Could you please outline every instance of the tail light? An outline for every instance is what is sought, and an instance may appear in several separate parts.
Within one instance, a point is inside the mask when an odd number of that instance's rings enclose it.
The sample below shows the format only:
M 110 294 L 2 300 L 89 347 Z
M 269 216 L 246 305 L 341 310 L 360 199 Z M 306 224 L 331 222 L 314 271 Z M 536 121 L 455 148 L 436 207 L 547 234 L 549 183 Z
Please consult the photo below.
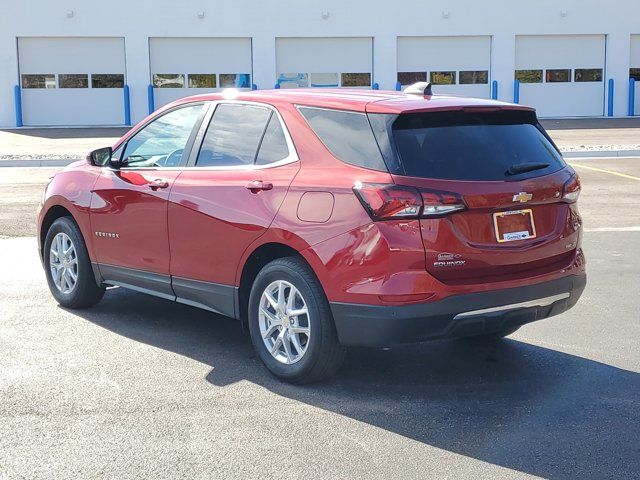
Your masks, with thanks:
M 429 190 L 420 190 L 423 202 L 423 206 L 422 217 L 437 217 L 465 209 L 465 205 L 460 195 L 454 193 L 448 192 Z
M 357 182 L 353 190 L 365 209 L 374 221 L 397 219 L 435 218 L 466 208 L 461 197 L 456 193 L 419 189 L 414 187 L 391 184 L 370 184 Z
M 581 191 L 581 187 L 580 180 L 577 174 L 575 174 L 564 184 L 563 189 L 563 200 L 571 203 L 576 202 L 579 196 Z

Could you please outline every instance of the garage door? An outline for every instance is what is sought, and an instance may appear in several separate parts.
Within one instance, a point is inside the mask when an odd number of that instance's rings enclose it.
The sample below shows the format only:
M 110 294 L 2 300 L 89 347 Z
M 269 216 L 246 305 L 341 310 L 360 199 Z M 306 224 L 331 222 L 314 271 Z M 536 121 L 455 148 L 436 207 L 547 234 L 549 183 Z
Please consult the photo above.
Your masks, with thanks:
M 447 93 L 486 98 L 490 97 L 491 36 L 439 36 L 437 37 L 398 37 L 397 48 L 397 81 L 404 87 L 418 81 L 431 81 L 434 93 Z
M 125 82 L 125 55 L 123 38 L 66 37 L 24 37 L 18 39 L 19 70 L 21 79 L 23 119 L 24 125 L 38 126 L 59 125 L 121 125 L 125 123 L 124 112 L 123 89 Z
M 250 89 L 252 72 L 251 38 L 150 38 L 150 58 L 151 82 L 154 87 L 155 108 L 182 97 L 229 88 Z
M 550 35 L 548 36 L 516 36 L 516 66 L 515 77 L 520 83 L 520 103 L 535 107 L 540 117 L 604 116 L 605 100 L 604 67 L 605 63 L 605 35 Z
M 356 38 L 276 38 L 276 61 L 277 75 L 276 82 L 280 88 L 327 87 L 371 88 L 373 79 L 372 44 L 372 38 L 366 37 Z
M 640 115 L 640 35 L 631 35 L 631 47 L 630 72 L 630 78 L 635 79 L 635 115 Z

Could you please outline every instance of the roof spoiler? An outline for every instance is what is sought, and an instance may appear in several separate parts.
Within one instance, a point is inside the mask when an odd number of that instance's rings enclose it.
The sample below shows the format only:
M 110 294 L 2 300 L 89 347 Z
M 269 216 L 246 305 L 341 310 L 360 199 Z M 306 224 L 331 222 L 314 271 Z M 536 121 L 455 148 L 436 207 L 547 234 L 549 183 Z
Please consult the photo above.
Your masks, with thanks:
M 417 82 L 409 86 L 404 89 L 403 93 L 406 94 L 421 96 L 429 96 L 433 95 L 431 86 L 431 82 Z

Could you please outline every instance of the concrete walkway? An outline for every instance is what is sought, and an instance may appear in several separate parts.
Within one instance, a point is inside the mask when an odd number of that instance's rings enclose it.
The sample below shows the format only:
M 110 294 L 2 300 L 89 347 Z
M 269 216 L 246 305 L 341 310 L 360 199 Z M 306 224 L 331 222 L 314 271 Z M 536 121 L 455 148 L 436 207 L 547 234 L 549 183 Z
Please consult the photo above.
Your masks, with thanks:
M 640 151 L 640 117 L 625 118 L 572 119 L 552 120 L 542 120 L 541 122 L 560 149 L 564 152 L 621 151 Z
M 101 147 L 113 145 L 123 134 L 127 132 L 129 128 L 28 128 L 0 130 L 0 161 L 7 160 L 75 159 L 84 158 L 89 151 Z
M 82 159 L 90 151 L 96 148 L 113 145 L 129 128 L 106 127 L 104 128 L 28 128 L 0 130 L 0 165 L 25 166 L 58 166 L 68 164 L 71 160 Z M 584 156 L 619 156 L 640 154 L 640 117 L 633 118 L 618 118 L 543 120 L 543 124 L 560 149 L 569 157 Z

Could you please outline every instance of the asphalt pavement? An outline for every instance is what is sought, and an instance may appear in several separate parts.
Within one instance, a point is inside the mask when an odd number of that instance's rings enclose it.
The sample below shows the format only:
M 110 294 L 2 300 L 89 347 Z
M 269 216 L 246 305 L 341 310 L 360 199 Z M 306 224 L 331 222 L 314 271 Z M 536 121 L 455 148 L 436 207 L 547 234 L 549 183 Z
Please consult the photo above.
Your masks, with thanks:
M 77 312 L 60 308 L 49 294 L 36 251 L 34 212 L 51 169 L 0 168 L 0 479 L 99 478 L 346 478 L 531 478 L 630 479 L 640 477 L 640 158 L 602 158 L 571 161 L 582 177 L 583 191 L 580 202 L 585 224 L 584 247 L 587 258 L 588 285 L 577 307 L 564 314 L 526 326 L 505 340 L 483 344 L 466 340 L 443 341 L 390 349 L 353 349 L 334 381 L 301 387 L 283 384 L 271 377 L 253 354 L 249 340 L 234 320 L 116 287 L 94 308 Z

